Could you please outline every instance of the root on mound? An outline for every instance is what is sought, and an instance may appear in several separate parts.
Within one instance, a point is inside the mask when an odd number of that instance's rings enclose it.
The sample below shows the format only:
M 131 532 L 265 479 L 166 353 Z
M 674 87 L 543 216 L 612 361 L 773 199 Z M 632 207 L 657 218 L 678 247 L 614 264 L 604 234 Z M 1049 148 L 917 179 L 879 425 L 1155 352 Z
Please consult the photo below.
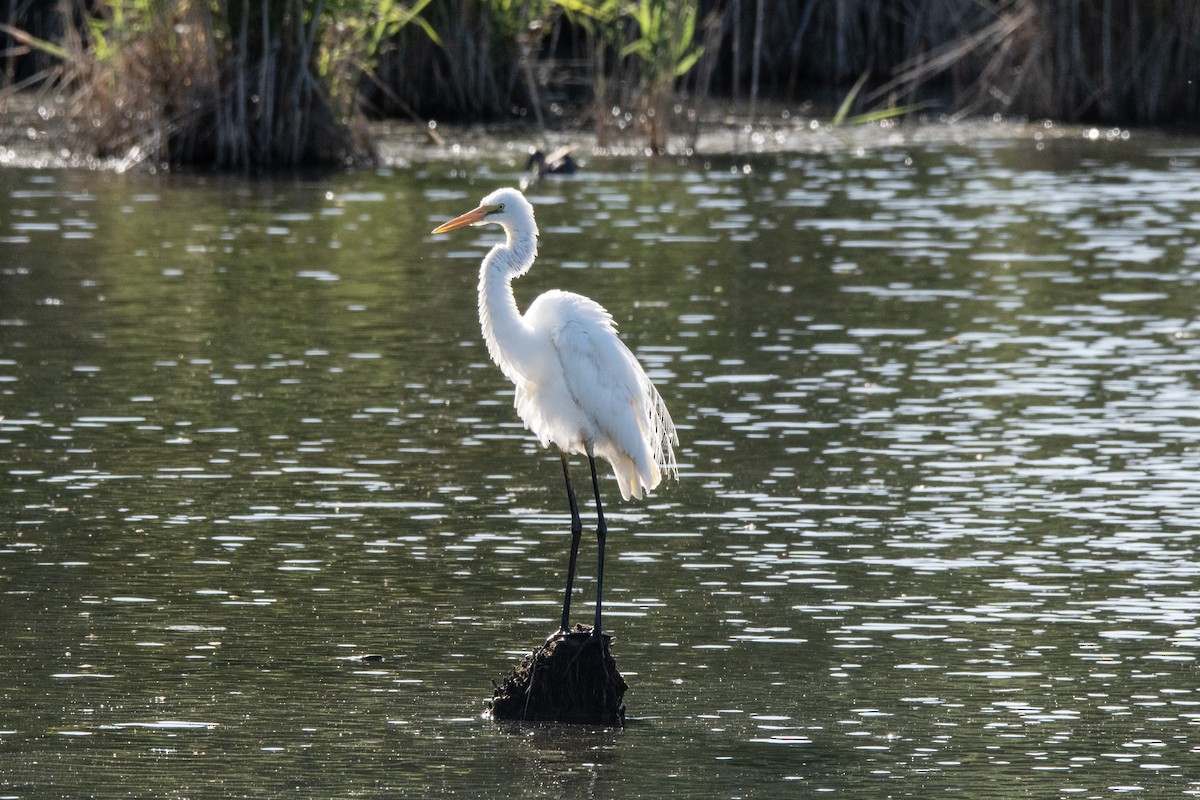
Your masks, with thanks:
M 493 699 L 486 704 L 492 720 L 545 721 L 623 726 L 624 720 L 623 696 L 627 687 L 610 652 L 611 637 L 602 634 L 599 639 L 592 639 L 590 627 L 578 623 L 572 631 L 555 635 L 527 656 L 495 689 Z

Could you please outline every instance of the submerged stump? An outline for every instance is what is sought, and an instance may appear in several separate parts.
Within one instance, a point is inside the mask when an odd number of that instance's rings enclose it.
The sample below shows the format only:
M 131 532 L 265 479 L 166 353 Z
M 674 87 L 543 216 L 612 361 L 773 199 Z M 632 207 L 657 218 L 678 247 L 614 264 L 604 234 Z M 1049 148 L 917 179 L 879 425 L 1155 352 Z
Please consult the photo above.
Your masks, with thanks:
M 531 653 L 495 688 L 493 697 L 486 705 L 492 720 L 543 721 L 621 726 L 625 722 L 622 701 L 627 685 L 620 674 L 610 650 L 611 637 L 603 634 L 597 639 L 592 638 L 590 627 L 578 623 L 572 631 L 554 635 Z

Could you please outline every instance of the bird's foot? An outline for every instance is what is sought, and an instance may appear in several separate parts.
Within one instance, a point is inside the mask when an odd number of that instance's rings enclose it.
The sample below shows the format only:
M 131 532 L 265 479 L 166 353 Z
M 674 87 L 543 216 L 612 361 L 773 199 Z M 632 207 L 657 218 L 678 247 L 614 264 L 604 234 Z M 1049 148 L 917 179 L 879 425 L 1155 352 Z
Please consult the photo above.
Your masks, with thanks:
M 611 639 L 609 635 L 599 631 L 593 627 L 578 622 L 573 626 L 561 625 L 545 639 L 545 644 L 549 644 L 554 641 L 571 637 L 586 638 L 588 644 L 606 642 Z

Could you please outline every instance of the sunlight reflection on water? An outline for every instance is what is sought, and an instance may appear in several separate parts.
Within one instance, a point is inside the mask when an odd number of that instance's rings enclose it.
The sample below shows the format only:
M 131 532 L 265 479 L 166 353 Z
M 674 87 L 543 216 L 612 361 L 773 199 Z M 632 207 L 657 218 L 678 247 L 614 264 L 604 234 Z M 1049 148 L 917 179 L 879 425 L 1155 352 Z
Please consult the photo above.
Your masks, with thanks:
M 685 775 L 716 796 L 868 786 L 911 794 L 1007 787 L 1101 797 L 1135 791 L 1194 795 L 1200 701 L 1193 677 L 1200 630 L 1196 537 L 1200 491 L 1200 398 L 1195 291 L 1199 278 L 1200 150 L 1163 143 L 927 145 L 756 159 L 752 170 L 594 162 L 589 178 L 544 184 L 533 193 L 544 233 L 539 266 L 516 286 L 522 305 L 547 287 L 565 286 L 602 300 L 662 391 L 681 430 L 681 481 L 636 504 L 612 504 L 608 590 L 632 724 L 621 733 L 497 729 L 477 717 L 489 683 L 554 626 L 567 540 L 555 457 L 540 450 L 516 421 L 505 379 L 489 364 L 474 321 L 474 268 L 493 236 L 432 243 L 426 231 L 490 188 L 425 167 L 243 188 L 206 178 L 139 179 L 6 171 L 0 335 L 0 436 L 10 504 L 0 543 L 4 672 L 13 679 L 0 744 L 17 762 L 0 787 L 19 793 L 48 774 L 67 791 L 85 786 L 77 765 L 120 763 L 114 786 L 165 793 L 195 784 L 227 756 L 226 791 L 278 791 L 287 781 L 261 773 L 285 764 L 308 786 L 342 794 L 370 787 L 479 796 L 672 793 Z M 587 614 L 589 551 L 576 604 Z

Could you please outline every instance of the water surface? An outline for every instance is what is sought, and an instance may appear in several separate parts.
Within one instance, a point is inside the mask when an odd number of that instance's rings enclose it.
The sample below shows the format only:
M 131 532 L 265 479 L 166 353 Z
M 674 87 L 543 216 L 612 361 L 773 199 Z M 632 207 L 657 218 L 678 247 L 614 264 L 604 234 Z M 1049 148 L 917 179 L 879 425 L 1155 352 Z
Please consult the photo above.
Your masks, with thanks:
M 540 449 L 513 414 L 510 389 L 480 342 L 474 297 L 477 263 L 496 235 L 485 229 L 432 238 L 427 231 L 517 177 L 518 159 L 435 161 L 365 173 L 266 181 L 5 168 L 0 174 L 0 632 L 0 793 L 4 796 L 307 796 L 632 797 L 937 796 L 1178 796 L 1198 793 L 1200 597 L 1200 366 L 1196 304 L 1200 265 L 1200 141 L 1155 135 L 992 138 L 977 131 L 968 142 L 892 137 L 873 146 L 663 162 L 595 158 L 582 176 L 532 190 L 543 234 L 539 265 L 516 286 L 522 306 L 547 287 L 570 288 L 603 302 L 656 382 L 681 431 L 680 480 L 640 502 L 621 503 L 609 479 L 608 612 L 629 694 L 626 730 L 498 727 L 479 716 L 492 683 L 555 625 L 569 536 L 556 456 Z M 588 617 L 594 553 L 587 542 L 575 614 Z

